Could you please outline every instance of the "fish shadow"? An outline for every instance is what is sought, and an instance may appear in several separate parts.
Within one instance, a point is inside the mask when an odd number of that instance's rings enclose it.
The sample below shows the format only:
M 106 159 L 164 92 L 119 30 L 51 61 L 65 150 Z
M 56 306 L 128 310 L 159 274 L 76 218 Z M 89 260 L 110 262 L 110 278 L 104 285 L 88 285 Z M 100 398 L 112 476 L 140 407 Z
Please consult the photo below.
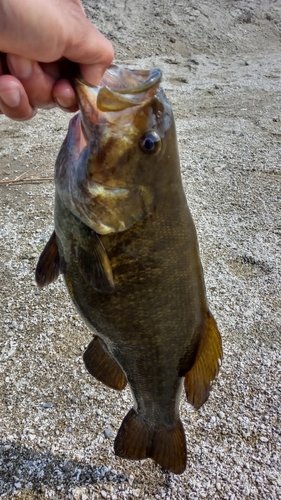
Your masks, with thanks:
M 85 486 L 99 482 L 108 482 L 117 484 L 128 480 L 130 476 L 126 473 L 119 473 L 103 464 L 99 465 L 93 464 L 87 464 L 77 460 L 72 460 L 63 455 L 55 455 L 48 449 L 45 451 L 35 451 L 22 444 L 15 442 L 5 442 L 0 440 L 0 494 L 12 494 L 16 491 L 29 489 L 41 495 L 47 489 L 59 490 L 65 486 L 69 489 L 81 486 Z

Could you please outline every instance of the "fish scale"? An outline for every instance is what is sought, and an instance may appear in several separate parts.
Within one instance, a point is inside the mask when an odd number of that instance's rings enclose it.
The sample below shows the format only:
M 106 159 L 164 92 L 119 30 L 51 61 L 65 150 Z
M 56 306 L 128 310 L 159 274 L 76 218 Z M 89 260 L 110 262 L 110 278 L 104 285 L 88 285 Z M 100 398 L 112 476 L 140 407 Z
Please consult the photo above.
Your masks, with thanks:
M 112 65 L 107 71 L 100 87 L 91 87 L 79 78 L 74 82 L 81 112 L 71 120 L 68 133 L 57 159 L 55 170 L 56 199 L 55 204 L 55 229 L 38 262 L 36 276 L 38 286 L 46 286 L 63 273 L 70 295 L 83 319 L 95 335 L 84 355 L 85 366 L 92 375 L 110 387 L 119 390 L 129 384 L 135 403 L 123 421 L 114 443 L 115 454 L 128 460 L 151 458 L 164 468 L 181 474 L 186 466 L 186 450 L 184 430 L 179 415 L 179 403 L 183 385 L 188 401 L 198 409 L 209 397 L 210 385 L 217 374 L 222 356 L 221 339 L 215 321 L 208 308 L 195 228 L 186 200 L 182 184 L 175 126 L 171 107 L 160 86 L 161 70 L 132 71 Z

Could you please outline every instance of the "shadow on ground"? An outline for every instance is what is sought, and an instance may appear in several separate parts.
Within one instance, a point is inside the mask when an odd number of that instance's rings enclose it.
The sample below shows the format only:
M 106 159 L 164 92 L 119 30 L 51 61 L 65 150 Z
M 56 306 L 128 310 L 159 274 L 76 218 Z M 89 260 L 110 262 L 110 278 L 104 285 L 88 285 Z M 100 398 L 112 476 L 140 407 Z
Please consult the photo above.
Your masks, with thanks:
M 11 494 L 17 490 L 24 490 L 28 489 L 39 494 L 43 493 L 47 489 L 54 489 L 59 491 L 61 485 L 67 484 L 69 489 L 99 482 L 110 482 L 115 484 L 128 481 L 129 477 L 127 473 L 119 473 L 103 464 L 87 464 L 77 460 L 70 460 L 63 455 L 55 455 L 48 449 L 44 451 L 35 451 L 19 443 L 9 443 L 0 441 L 0 494 Z

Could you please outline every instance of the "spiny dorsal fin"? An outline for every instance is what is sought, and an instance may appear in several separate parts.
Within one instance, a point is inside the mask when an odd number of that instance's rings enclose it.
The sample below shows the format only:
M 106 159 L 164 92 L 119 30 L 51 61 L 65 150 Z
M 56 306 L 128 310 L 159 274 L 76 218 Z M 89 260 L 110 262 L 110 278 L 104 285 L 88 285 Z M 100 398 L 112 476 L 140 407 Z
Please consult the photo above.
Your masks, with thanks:
M 97 291 L 110 293 L 114 291 L 114 282 L 111 265 L 110 263 L 105 249 L 96 233 L 92 232 L 90 242 L 87 249 L 85 249 L 77 243 L 75 250 L 77 261 L 81 272 L 86 282 L 92 285 Z
M 118 390 L 122 390 L 126 386 L 127 382 L 126 378 L 122 370 L 116 361 L 110 356 L 104 343 L 99 337 L 95 336 L 85 351 L 83 358 L 85 365 L 90 374 L 109 387 Z
M 57 279 L 60 273 L 60 258 L 57 243 L 55 230 L 51 236 L 39 258 L 36 269 L 35 273 L 35 277 L 37 285 L 41 288 L 48 285 L 53 282 Z
M 210 312 L 207 312 L 206 318 L 196 357 L 195 361 L 191 369 L 186 374 L 184 384 L 187 400 L 197 409 L 201 407 L 208 398 L 210 390 L 210 384 L 215 378 L 217 376 L 222 358 L 222 346 L 221 337 L 214 319 Z

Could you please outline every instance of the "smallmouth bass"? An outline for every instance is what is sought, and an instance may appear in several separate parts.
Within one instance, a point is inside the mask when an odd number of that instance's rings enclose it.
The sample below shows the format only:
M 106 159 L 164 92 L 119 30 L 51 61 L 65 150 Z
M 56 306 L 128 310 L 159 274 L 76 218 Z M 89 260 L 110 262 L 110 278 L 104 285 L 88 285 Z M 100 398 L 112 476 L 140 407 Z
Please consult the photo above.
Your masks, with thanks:
M 195 228 L 187 203 L 182 184 L 175 126 L 171 107 L 160 85 L 162 73 L 158 68 L 148 71 L 136 71 L 112 65 L 105 73 L 101 86 L 94 88 L 78 77 L 74 82 L 81 112 L 71 119 L 68 132 L 57 158 L 55 169 L 55 230 L 40 257 L 36 270 L 36 281 L 41 288 L 54 281 L 62 272 L 71 297 L 80 314 L 95 335 L 84 354 L 85 366 L 92 375 L 111 388 L 121 390 L 129 383 L 135 404 L 123 420 L 114 444 L 115 453 L 120 457 L 135 460 L 150 458 L 166 469 L 181 474 L 186 468 L 186 446 L 184 430 L 179 414 L 179 401 L 184 386 L 187 400 L 197 409 L 208 399 L 211 383 L 218 373 L 222 352 L 221 338 L 214 319 L 208 308 Z

